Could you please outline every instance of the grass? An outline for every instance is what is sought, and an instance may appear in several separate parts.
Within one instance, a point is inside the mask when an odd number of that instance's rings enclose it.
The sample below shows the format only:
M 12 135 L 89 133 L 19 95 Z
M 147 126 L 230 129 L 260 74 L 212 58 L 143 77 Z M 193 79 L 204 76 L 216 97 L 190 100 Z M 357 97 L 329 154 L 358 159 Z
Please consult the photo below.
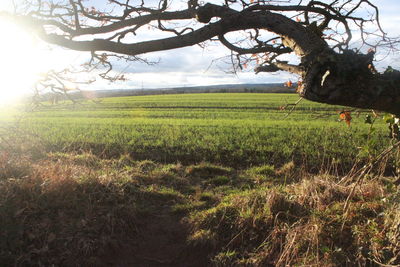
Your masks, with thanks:
M 84 103 L 74 107 L 67 103 L 56 106 L 44 106 L 32 113 L 23 114 L 17 125 L 12 119 L 16 112 L 1 112 L 0 155 L 0 260 L 2 265 L 89 266 L 360 266 L 400 265 L 399 222 L 399 193 L 392 178 L 374 174 L 363 177 L 363 183 L 356 186 L 356 180 L 340 176 L 357 161 L 363 162 L 389 143 L 383 122 L 377 122 L 373 134 L 368 136 L 370 126 L 363 123 L 365 113 L 355 114 L 350 128 L 337 120 L 339 107 L 329 107 L 304 101 L 288 118 L 277 106 L 295 101 L 295 95 L 271 94 L 201 94 L 132 97 L 103 99 L 101 104 Z M 369 154 L 361 154 L 367 142 Z M 350 204 L 345 212 L 346 203 Z
M 297 97 L 292 94 L 200 94 L 148 96 L 141 96 L 103 99 L 100 105 L 89 102 L 74 106 L 66 103 L 57 106 L 45 105 L 32 113 L 27 113 L 19 122 L 24 131 L 32 132 L 41 139 L 46 151 L 75 151 L 83 149 L 105 157 L 118 157 L 122 154 L 128 154 L 136 160 L 150 160 L 166 163 L 182 162 L 186 164 L 199 163 L 203 161 L 212 162 L 226 166 L 246 168 L 255 165 L 270 164 L 278 167 L 291 160 L 300 165 L 307 165 L 310 170 L 324 168 L 339 160 L 345 170 L 352 166 L 354 159 L 367 144 L 369 127 L 364 122 L 365 113 L 353 113 L 352 127 L 347 127 L 345 123 L 338 120 L 338 112 L 344 108 L 312 103 L 304 100 L 297 106 L 295 111 L 286 117 L 286 111 L 279 111 L 279 106 L 296 101 Z M 368 144 L 370 153 L 374 153 L 388 144 L 387 132 L 383 122 L 377 121 L 373 138 L 376 142 Z M 3 115 L 0 119 L 5 123 L 10 122 L 10 116 Z
M 309 175 L 297 173 L 291 181 L 285 180 L 287 173 L 268 167 L 239 170 L 207 163 L 197 165 L 163 164 L 150 161 L 137 161 L 130 159 L 102 159 L 92 154 L 53 153 L 39 160 L 25 160 L 25 176 L 20 177 L 19 172 L 9 173 L 0 182 L 0 226 L 2 230 L 0 245 L 0 261 L 5 265 L 71 265 L 102 266 L 132 264 L 145 265 L 202 266 L 210 264 L 214 266 L 238 265 L 249 266 L 343 266 L 355 264 L 374 266 L 374 261 L 393 265 L 400 264 L 398 236 L 399 211 L 398 206 L 400 196 L 393 184 L 377 179 L 367 180 L 351 195 L 349 211 L 343 215 L 344 206 L 354 184 L 340 184 L 337 177 L 325 175 Z M 275 177 L 272 183 L 270 179 L 259 179 L 260 173 Z
M 313 177 L 285 188 L 279 187 L 274 187 L 267 189 L 259 187 L 244 191 L 228 194 L 216 206 L 206 210 L 191 213 L 191 222 L 194 226 L 190 241 L 202 247 L 208 246 L 219 253 L 213 254 L 212 261 L 218 266 L 234 265 L 267 266 L 352 266 L 357 264 L 374 266 L 374 260 L 378 262 L 399 261 L 389 248 L 394 245 L 390 239 L 393 229 L 388 231 L 383 229 L 388 226 L 388 218 L 387 208 L 395 203 L 381 201 L 387 194 L 392 195 L 382 185 L 376 182 L 371 182 L 363 185 L 352 198 L 352 207 L 346 220 L 340 215 L 343 210 L 344 202 L 349 194 L 350 187 L 340 187 L 330 180 L 326 180 L 320 177 Z

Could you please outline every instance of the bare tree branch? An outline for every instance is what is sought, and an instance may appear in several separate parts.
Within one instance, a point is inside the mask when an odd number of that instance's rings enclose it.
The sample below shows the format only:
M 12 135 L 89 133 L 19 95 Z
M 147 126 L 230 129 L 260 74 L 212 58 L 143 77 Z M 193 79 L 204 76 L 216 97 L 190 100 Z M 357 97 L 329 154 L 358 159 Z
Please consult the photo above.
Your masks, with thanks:
M 363 54 L 356 50 L 349 49 L 354 33 L 352 28 L 357 27 L 362 42 L 359 48 L 368 47 L 375 51 L 380 47 L 396 50 L 399 39 L 390 38 L 383 30 L 379 20 L 379 9 L 368 0 L 342 0 L 320 1 L 311 0 L 263 1 L 227 0 L 222 4 L 209 3 L 201 4 L 196 0 L 188 0 L 184 6 L 168 0 L 162 0 L 158 2 L 109 0 L 107 5 L 87 6 L 85 0 L 25 0 L 23 5 L 16 6 L 16 13 L 12 14 L 0 11 L 0 16 L 9 18 L 35 33 L 46 42 L 74 50 L 91 52 L 92 60 L 88 66 L 95 66 L 103 68 L 102 78 L 112 79 L 109 75 L 113 69 L 110 57 L 126 60 L 147 61 L 137 57 L 142 54 L 202 44 L 209 40 L 218 41 L 231 51 L 232 62 L 240 69 L 247 62 L 257 60 L 256 73 L 263 72 L 287 71 L 299 75 L 303 82 L 300 93 L 303 98 L 324 103 L 346 105 L 358 108 L 365 108 L 382 110 L 400 115 L 400 76 L 397 71 L 377 73 L 373 66 L 374 53 Z M 144 25 L 158 32 L 163 33 L 164 38 L 143 40 L 140 36 L 144 31 Z M 280 55 L 292 53 L 298 56 L 300 64 L 296 65 L 277 59 Z M 247 37 L 240 39 L 227 38 L 228 34 L 237 36 L 236 32 L 242 32 Z M 370 13 L 360 16 L 358 11 L 367 8 Z

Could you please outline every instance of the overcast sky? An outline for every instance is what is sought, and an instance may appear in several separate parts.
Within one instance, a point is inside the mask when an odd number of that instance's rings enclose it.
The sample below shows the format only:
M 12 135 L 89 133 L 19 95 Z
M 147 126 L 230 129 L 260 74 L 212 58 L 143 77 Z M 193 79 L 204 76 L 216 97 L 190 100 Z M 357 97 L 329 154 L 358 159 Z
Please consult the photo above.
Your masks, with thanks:
M 230 54 L 229 50 L 216 43 L 212 43 L 204 48 L 195 46 L 144 55 L 147 59 L 160 62 L 158 64 L 150 66 L 142 63 L 134 62 L 120 62 L 116 64 L 116 71 L 125 73 L 129 80 L 123 83 L 110 83 L 100 79 L 91 87 L 96 89 L 117 88 L 158 88 L 188 86 L 203 85 L 249 83 L 265 83 L 284 82 L 289 79 L 296 80 L 296 78 L 287 73 L 281 72 L 271 74 L 265 73 L 255 74 L 251 68 L 245 70 L 236 74 L 228 73 L 230 66 L 222 59 Z M 378 6 L 380 11 L 382 26 L 387 33 L 392 36 L 400 36 L 400 0 L 371 0 L 371 2 Z M 69 64 L 80 63 L 83 57 L 81 53 L 68 51 L 59 49 L 55 49 L 49 54 L 43 50 L 47 47 L 42 47 L 43 53 L 41 57 L 51 61 L 53 65 L 60 67 L 63 63 L 68 62 Z M 377 64 L 379 69 L 383 69 L 384 66 L 391 65 L 399 68 L 400 54 L 393 54 L 382 60 L 382 56 L 378 57 L 380 60 Z M 7 0 L 0 0 L 0 10 L 4 8 Z M 104 4 L 104 0 L 90 0 L 93 1 L 98 1 Z

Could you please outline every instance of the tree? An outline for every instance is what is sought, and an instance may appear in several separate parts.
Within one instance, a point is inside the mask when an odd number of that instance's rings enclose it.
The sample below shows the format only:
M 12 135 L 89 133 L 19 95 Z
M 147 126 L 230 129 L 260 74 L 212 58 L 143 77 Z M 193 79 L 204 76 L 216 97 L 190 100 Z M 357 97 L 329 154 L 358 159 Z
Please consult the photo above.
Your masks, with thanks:
M 0 15 L 13 19 L 30 29 L 46 42 L 74 50 L 91 52 L 92 59 L 88 66 L 108 66 L 108 72 L 112 69 L 111 56 L 129 60 L 140 60 L 139 55 L 151 52 L 172 49 L 199 44 L 209 40 L 218 41 L 232 51 L 232 61 L 235 68 L 241 68 L 251 61 L 258 61 L 256 72 L 273 72 L 282 70 L 294 73 L 300 76 L 298 91 L 302 97 L 314 101 L 360 108 L 380 110 L 400 116 L 400 72 L 389 67 L 384 73 L 378 73 L 373 66 L 374 54 L 378 48 L 394 49 L 398 41 L 388 37 L 380 26 L 378 9 L 369 0 L 332 0 L 328 1 L 300 0 L 285 1 L 251 0 L 227 0 L 210 3 L 200 3 L 196 0 L 190 0 L 183 6 L 168 0 L 152 1 L 108 0 L 107 4 L 92 6 L 95 1 L 89 0 L 25 0 L 22 4 L 18 5 L 14 14 L 3 12 Z M 165 38 L 148 40 L 142 40 L 140 35 L 145 27 L 171 35 Z M 278 58 L 293 52 L 299 59 L 297 65 Z M 231 37 L 234 32 L 245 32 L 246 38 L 239 40 Z M 351 42 L 354 33 L 360 34 L 360 39 L 357 48 Z M 364 55 L 361 51 L 369 49 Z

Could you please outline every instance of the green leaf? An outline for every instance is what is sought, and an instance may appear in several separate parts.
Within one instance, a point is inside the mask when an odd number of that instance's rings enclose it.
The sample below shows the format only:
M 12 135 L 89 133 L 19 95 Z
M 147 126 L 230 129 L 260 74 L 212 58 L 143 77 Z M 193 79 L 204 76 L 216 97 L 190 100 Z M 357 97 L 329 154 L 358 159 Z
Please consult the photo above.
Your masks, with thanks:
M 384 73 L 390 73 L 394 72 L 394 69 L 390 66 L 388 66 L 386 70 L 385 69 Z
M 367 124 L 372 124 L 372 116 L 368 114 L 368 115 L 365 116 L 365 118 L 364 122 Z
M 384 115 L 383 119 L 386 123 L 390 124 L 394 124 L 395 123 L 394 116 L 390 114 L 389 115 L 388 113 Z

